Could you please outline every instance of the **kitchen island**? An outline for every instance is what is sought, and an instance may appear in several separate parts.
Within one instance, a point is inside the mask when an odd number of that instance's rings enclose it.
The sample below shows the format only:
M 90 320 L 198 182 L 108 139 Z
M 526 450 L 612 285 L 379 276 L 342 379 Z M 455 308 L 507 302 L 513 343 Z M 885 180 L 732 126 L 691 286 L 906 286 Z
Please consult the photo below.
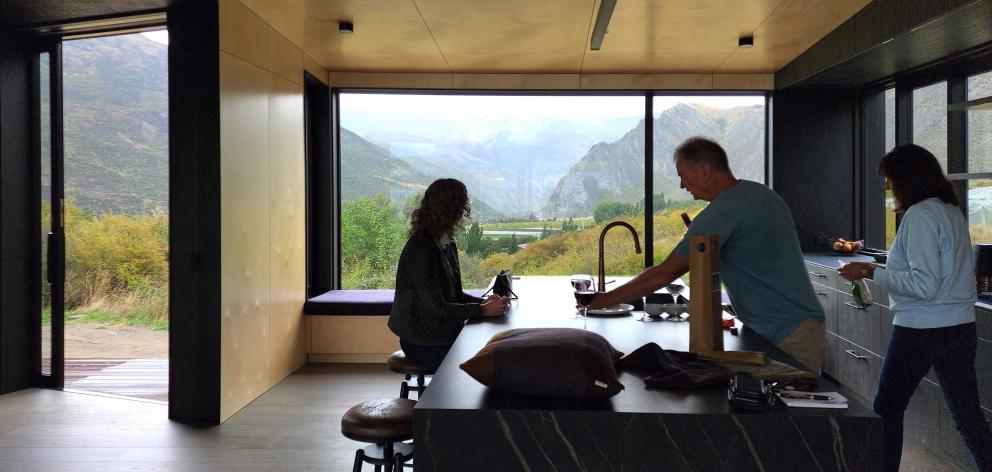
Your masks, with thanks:
M 731 471 L 881 470 L 882 421 L 861 401 L 853 397 L 848 409 L 789 409 L 780 404 L 768 412 L 735 412 L 728 407 L 725 388 L 682 391 L 644 389 L 642 373 L 619 371 L 619 378 L 626 388 L 609 400 L 585 401 L 526 396 L 493 391 L 473 380 L 458 365 L 475 354 L 496 333 L 513 328 L 562 327 L 582 328 L 583 321 L 572 319 L 575 304 L 568 277 L 531 277 L 515 279 L 513 289 L 519 296 L 505 318 L 467 324 L 416 407 L 414 414 L 415 471 L 642 471 L 682 470 Z M 588 318 L 586 328 L 602 335 L 624 354 L 653 341 L 667 349 L 687 350 L 689 323 L 639 322 L 640 312 L 615 318 Z M 796 362 L 750 330 L 742 329 L 739 337 L 724 331 L 725 350 L 765 351 L 773 358 L 796 366 Z M 821 390 L 835 390 L 839 387 L 821 378 Z

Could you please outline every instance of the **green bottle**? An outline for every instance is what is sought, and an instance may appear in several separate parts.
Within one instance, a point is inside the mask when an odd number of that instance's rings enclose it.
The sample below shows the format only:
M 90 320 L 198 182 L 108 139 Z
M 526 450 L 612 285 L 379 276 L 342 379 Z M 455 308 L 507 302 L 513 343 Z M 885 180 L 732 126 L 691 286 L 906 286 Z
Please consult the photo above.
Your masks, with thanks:
M 863 277 L 851 283 L 852 289 L 852 295 L 856 302 L 863 308 L 870 306 L 873 302 L 871 293 Z

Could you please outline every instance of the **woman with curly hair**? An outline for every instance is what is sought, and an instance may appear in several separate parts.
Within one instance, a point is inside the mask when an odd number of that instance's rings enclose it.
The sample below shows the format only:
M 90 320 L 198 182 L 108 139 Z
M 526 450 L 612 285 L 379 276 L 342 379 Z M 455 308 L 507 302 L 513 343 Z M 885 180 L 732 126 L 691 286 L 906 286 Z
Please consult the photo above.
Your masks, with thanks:
M 873 405 L 874 409 L 884 420 L 884 451 L 885 471 L 898 472 L 902 453 L 904 413 L 919 383 L 931 368 L 936 372 L 946 404 L 980 471 L 992 472 L 992 433 L 981 410 L 975 369 L 977 343 L 975 317 L 976 287 L 974 275 L 974 258 L 967 221 L 960 208 L 958 197 L 933 154 L 918 145 L 904 145 L 895 148 L 883 157 L 877 169 L 895 198 L 895 211 L 903 215 L 884 268 L 863 262 L 848 263 L 839 269 L 840 275 L 851 281 L 869 277 L 878 285 L 888 289 L 894 321 Z
M 462 182 L 449 178 L 435 180 L 426 190 L 418 208 L 412 212 L 409 238 L 402 251 L 397 269 L 395 295 L 388 323 L 389 328 L 399 337 L 402 350 L 411 361 L 433 373 L 440 365 L 466 321 L 504 315 L 508 305 L 508 298 L 493 295 L 485 299 L 463 293 L 457 250 L 454 238 L 456 232 L 463 229 L 462 221 L 471 214 L 467 189 Z

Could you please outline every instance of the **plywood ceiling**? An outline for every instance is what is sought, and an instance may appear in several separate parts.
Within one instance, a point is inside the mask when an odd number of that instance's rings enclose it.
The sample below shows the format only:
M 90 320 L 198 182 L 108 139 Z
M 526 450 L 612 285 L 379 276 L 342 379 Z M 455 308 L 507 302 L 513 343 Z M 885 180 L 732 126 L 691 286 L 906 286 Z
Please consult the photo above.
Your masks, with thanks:
M 246 5 L 330 71 L 482 73 L 774 73 L 865 6 L 871 0 L 618 0 L 601 49 L 593 52 L 588 48 L 600 0 L 242 0 Z M 738 49 L 738 36 L 754 35 L 754 48 Z M 338 33 L 339 20 L 352 21 L 355 33 L 348 35 Z

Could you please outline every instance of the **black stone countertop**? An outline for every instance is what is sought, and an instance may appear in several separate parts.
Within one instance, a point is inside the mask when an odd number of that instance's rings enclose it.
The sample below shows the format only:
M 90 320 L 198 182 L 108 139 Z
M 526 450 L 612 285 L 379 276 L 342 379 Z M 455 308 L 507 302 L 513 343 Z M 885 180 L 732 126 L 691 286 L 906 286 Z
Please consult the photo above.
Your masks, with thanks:
M 645 388 L 642 376 L 632 372 L 620 372 L 620 380 L 626 388 L 610 400 L 595 401 L 567 400 L 510 394 L 492 391 L 480 384 L 459 368 L 459 364 L 474 355 L 496 333 L 513 328 L 556 327 L 582 327 L 582 321 L 572 319 L 575 303 L 568 277 L 542 276 L 527 276 L 514 281 L 513 289 L 520 297 L 505 317 L 470 324 L 465 327 L 416 408 L 422 410 L 564 410 L 703 415 L 724 415 L 730 413 L 725 387 L 691 391 L 651 390 Z M 591 317 L 587 319 L 587 329 L 600 333 L 622 352 L 629 353 L 648 342 L 655 342 L 667 349 L 688 350 L 689 322 L 639 322 L 640 312 L 631 315 L 611 318 Z M 743 328 L 739 337 L 724 331 L 724 350 L 765 351 L 772 358 L 795 365 L 795 361 L 753 332 Z M 870 408 L 851 396 L 849 409 L 789 409 L 780 404 L 769 414 L 875 417 Z M 839 387 L 821 377 L 820 391 L 836 391 Z

